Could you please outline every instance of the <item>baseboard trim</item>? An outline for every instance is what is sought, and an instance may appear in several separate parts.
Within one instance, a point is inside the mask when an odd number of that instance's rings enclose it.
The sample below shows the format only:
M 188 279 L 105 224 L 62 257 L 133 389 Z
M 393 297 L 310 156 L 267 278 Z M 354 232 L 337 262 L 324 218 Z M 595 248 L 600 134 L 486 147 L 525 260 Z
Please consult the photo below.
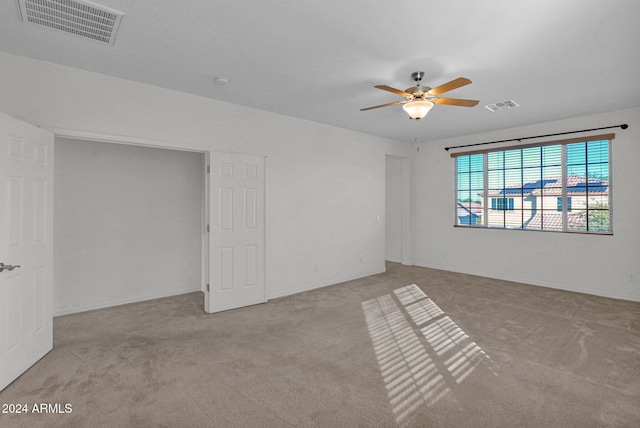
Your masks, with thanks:
M 415 266 L 441 270 L 451 272 L 466 274 L 507 281 L 530 285 L 544 287 L 561 290 L 597 296 L 615 299 L 640 302 L 640 298 L 636 296 L 627 295 L 603 292 L 595 292 L 595 291 L 578 287 L 573 287 L 561 286 L 557 284 L 547 283 L 538 281 L 534 281 L 524 278 L 518 278 L 479 271 L 471 270 L 453 270 L 449 267 L 445 267 L 436 265 L 418 264 L 414 263 Z
M 186 294 L 202 290 L 199 287 L 188 290 L 173 291 L 169 292 L 150 295 L 141 296 L 129 299 L 119 300 L 115 300 L 98 304 L 66 309 L 54 312 L 53 316 L 55 317 L 94 310 L 127 304 L 168 297 Z
M 372 271 L 356 276 L 329 282 L 317 284 L 308 284 L 302 287 L 297 288 L 293 290 L 289 290 L 281 293 L 270 294 L 267 296 L 267 300 L 275 299 L 292 295 L 321 288 L 346 282 L 386 272 L 386 269 Z

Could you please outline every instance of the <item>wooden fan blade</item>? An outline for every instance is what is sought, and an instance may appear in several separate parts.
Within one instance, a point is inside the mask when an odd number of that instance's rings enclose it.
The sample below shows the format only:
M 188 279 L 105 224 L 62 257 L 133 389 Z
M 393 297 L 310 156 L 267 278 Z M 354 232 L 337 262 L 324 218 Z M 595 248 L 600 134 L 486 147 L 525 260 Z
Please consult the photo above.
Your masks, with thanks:
M 395 102 L 389 103 L 381 105 L 374 106 L 360 109 L 360 111 L 366 111 L 379 108 L 395 105 L 404 103 L 404 101 L 397 101 Z
M 435 96 L 472 83 L 469 79 L 461 77 L 429 90 L 429 93 Z
M 412 97 L 412 95 L 404 91 L 393 88 L 386 85 L 376 85 L 373 87 L 380 89 L 391 92 L 404 97 Z
M 430 100 L 436 104 L 442 104 L 458 106 L 472 107 L 478 104 L 479 100 L 458 99 L 450 98 L 435 98 Z

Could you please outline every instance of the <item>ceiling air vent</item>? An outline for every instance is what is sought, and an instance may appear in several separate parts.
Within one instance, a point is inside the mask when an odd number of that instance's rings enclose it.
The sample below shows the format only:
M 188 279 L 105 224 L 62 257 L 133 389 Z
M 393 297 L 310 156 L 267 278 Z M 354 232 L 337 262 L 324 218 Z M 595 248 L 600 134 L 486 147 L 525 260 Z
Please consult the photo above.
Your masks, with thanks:
M 498 111 L 517 107 L 520 105 L 516 103 L 516 102 L 512 100 L 508 100 L 508 101 L 499 102 L 494 104 L 486 105 L 485 106 L 485 107 L 493 112 L 497 112 Z
M 18 0 L 22 21 L 62 31 L 87 39 L 113 45 L 117 31 L 124 13 L 82 0 Z

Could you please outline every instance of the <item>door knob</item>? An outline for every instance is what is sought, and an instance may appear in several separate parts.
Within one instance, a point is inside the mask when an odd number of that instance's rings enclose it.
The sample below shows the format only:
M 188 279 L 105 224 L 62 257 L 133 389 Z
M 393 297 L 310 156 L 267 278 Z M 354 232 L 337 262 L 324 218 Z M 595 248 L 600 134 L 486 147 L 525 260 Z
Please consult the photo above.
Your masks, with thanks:
M 4 271 L 5 270 L 11 271 L 15 269 L 20 267 L 20 265 L 5 265 L 4 263 L 0 263 L 0 272 Z

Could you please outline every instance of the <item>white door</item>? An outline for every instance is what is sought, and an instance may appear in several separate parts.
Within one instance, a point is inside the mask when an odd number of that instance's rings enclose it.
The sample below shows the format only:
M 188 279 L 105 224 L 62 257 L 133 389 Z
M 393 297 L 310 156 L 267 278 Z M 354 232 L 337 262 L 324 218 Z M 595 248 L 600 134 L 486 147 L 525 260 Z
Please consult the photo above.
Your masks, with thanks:
M 53 229 L 53 134 L 32 126 L 0 113 L 0 260 L 2 272 L 0 272 L 0 391 L 8 385 L 43 356 L 52 349 L 52 267 L 53 249 L 52 245 Z
M 211 153 L 209 182 L 210 194 L 209 275 L 209 289 L 205 298 L 205 311 L 212 313 L 266 302 L 265 277 L 265 178 L 266 169 L 264 157 L 258 156 L 223 153 Z

